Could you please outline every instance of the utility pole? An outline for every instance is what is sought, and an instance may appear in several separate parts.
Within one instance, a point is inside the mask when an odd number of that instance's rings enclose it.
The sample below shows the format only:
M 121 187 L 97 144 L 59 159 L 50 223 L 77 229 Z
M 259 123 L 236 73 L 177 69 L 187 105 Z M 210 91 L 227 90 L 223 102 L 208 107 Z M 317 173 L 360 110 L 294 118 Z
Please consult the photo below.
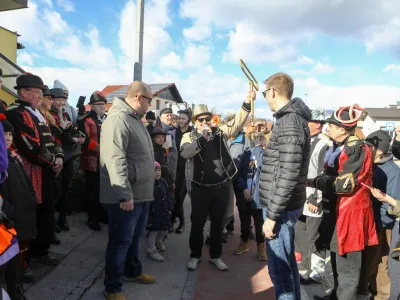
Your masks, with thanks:
M 137 0 L 136 11 L 136 33 L 135 54 L 134 75 L 134 81 L 142 81 L 143 58 L 143 41 L 144 19 L 144 0 Z
M 307 105 L 307 98 L 308 94 L 304 94 L 305 98 L 305 102 Z

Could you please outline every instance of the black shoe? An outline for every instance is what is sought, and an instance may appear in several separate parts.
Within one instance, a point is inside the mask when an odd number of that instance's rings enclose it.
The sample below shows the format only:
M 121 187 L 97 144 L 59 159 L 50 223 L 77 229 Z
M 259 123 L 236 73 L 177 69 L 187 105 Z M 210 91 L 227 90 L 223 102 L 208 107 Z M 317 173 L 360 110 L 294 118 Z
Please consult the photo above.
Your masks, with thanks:
M 26 283 L 33 283 L 34 281 L 34 279 L 33 270 L 29 267 L 28 266 L 25 270 L 23 275 L 22 276 L 22 280 Z
M 61 241 L 54 233 L 53 236 L 50 242 L 51 244 L 56 245 L 60 245 L 61 243 Z
M 97 231 L 101 231 L 101 227 L 99 223 L 96 221 L 91 221 L 87 223 L 89 224 L 88 225 L 92 230 Z
M 33 259 L 39 263 L 47 265 L 51 265 L 53 266 L 57 265 L 61 263 L 61 260 L 50 256 L 50 255 L 46 254 L 48 255 L 41 256 Z
M 68 224 L 66 219 L 64 220 L 63 220 L 60 218 L 59 218 L 56 223 L 56 226 L 60 228 L 61 230 L 65 231 L 69 231 L 70 229 L 69 225 Z
M 56 225 L 55 228 L 55 233 L 61 233 L 61 229 Z
M 226 239 L 230 238 L 233 234 L 234 230 L 232 229 L 227 229 L 229 230 L 225 230 L 227 231 L 223 233 L 223 237 Z
M 10 290 L 7 291 L 11 299 L 16 300 L 27 300 L 27 299 L 24 295 L 22 287 L 22 285 L 17 285 L 19 286 L 14 287 Z
M 175 232 L 178 234 L 182 234 L 184 232 L 185 228 L 185 223 L 183 222 L 184 223 L 180 223 Z

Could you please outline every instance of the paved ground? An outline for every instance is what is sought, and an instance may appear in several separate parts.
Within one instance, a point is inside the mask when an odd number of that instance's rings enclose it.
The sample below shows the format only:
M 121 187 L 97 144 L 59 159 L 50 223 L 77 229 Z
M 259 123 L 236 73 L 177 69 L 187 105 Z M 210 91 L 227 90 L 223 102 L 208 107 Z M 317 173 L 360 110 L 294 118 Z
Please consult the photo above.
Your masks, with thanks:
M 156 300 L 160 299 L 175 300 L 189 299 L 198 300 L 212 300 L 275 299 L 273 287 L 269 278 L 266 263 L 259 261 L 256 256 L 255 242 L 251 243 L 249 252 L 241 256 L 233 256 L 233 251 L 240 241 L 238 218 L 236 213 L 236 230 L 223 249 L 223 259 L 231 269 L 223 274 L 208 263 L 208 247 L 204 247 L 203 260 L 197 272 L 189 272 L 186 268 L 186 263 L 189 255 L 188 240 L 190 223 L 189 219 L 190 205 L 186 201 L 185 208 L 188 225 L 183 235 L 170 234 L 165 243 L 167 250 L 165 254 L 165 262 L 161 263 L 153 262 L 146 258 L 145 253 L 146 243 L 143 237 L 141 245 L 141 257 L 144 270 L 156 276 L 157 280 L 156 284 L 148 286 L 134 283 L 124 284 L 124 293 L 131 299 Z M 92 232 L 85 224 L 86 216 L 82 213 L 78 213 L 70 218 L 71 231 L 67 233 L 63 232 L 59 236 L 62 240 L 62 244 L 51 249 L 54 255 L 63 258 L 63 262 L 54 269 L 35 264 L 34 269 L 37 280 L 34 284 L 26 286 L 26 295 L 28 300 L 76 300 L 81 299 L 85 300 L 104 299 L 102 295 L 104 274 L 104 252 L 107 240 L 106 225 L 101 232 Z M 313 299 L 313 295 L 322 294 L 322 288 L 316 284 L 301 287 L 302 299 Z M 400 278 L 400 264 L 392 261 L 391 268 L 393 278 Z M 400 285 L 393 284 L 393 295 L 398 295 L 400 291 Z

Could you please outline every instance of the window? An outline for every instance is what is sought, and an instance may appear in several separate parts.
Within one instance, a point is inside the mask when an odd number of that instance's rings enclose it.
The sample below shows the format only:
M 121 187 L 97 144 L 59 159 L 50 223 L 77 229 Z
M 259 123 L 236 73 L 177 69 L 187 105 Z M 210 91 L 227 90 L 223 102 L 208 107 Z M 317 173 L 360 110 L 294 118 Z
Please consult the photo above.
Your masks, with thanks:
M 159 110 L 160 108 L 160 100 L 157 99 L 156 102 L 156 109 Z

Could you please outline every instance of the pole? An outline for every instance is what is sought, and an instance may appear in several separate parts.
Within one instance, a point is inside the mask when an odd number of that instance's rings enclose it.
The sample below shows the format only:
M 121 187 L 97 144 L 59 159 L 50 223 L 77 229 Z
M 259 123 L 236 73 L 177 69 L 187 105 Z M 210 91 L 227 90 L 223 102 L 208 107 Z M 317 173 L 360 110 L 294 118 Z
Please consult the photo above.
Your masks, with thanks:
M 144 0 L 137 0 L 136 11 L 136 33 L 135 54 L 134 75 L 134 81 L 142 81 L 143 58 L 143 41 L 144 19 Z
M 305 102 L 307 105 L 307 98 L 308 94 L 304 94 L 305 96 Z

